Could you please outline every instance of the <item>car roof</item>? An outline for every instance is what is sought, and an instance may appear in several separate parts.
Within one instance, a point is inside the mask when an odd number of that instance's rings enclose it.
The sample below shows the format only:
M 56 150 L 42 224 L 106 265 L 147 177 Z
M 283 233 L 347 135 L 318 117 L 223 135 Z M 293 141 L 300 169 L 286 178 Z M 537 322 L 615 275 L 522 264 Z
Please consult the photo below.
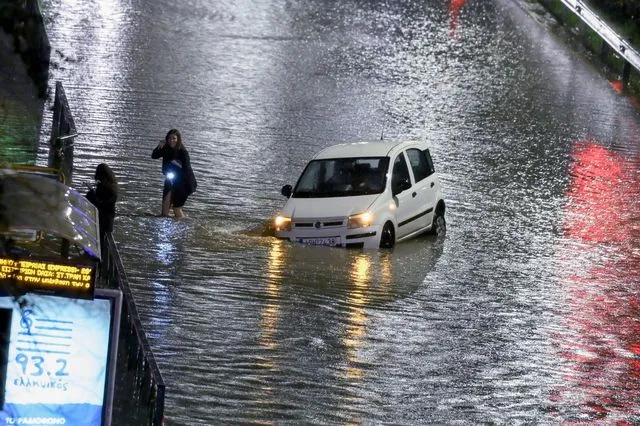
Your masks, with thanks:
M 345 158 L 364 157 L 385 157 L 390 155 L 392 151 L 399 151 L 408 147 L 413 146 L 424 148 L 428 147 L 427 143 L 423 141 L 363 141 L 359 142 L 344 143 L 331 146 L 322 150 L 313 157 L 313 159 Z

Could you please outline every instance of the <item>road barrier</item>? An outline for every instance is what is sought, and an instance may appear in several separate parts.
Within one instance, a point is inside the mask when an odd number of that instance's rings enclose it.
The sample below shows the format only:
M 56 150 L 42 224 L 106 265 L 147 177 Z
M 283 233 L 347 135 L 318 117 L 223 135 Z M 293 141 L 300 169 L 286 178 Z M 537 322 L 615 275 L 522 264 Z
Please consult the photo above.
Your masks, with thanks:
M 54 168 L 58 170 L 63 182 L 68 185 L 71 185 L 71 181 L 73 169 L 73 144 L 74 140 L 77 135 L 75 124 L 62 83 L 56 82 L 55 94 L 53 112 L 52 129 L 50 137 L 50 141 L 48 161 L 48 167 Z
M 545 7 L 564 24 L 572 26 L 577 25 L 583 42 L 589 49 L 598 54 L 601 60 L 614 71 L 620 74 L 623 90 L 627 90 L 632 85 L 640 89 L 640 55 L 631 43 L 618 34 L 593 11 L 580 0 L 540 0 Z
M 128 283 L 121 259 L 112 235 L 108 233 L 101 239 L 102 260 L 99 270 L 97 286 L 119 289 L 123 292 L 123 299 L 119 338 L 115 397 L 113 411 L 113 424 L 135 424 L 155 426 L 162 426 L 164 413 L 165 385 L 142 326 L 130 287 Z M 63 181 L 70 185 L 73 169 L 73 140 L 77 137 L 76 128 L 62 84 L 57 81 L 54 105 L 52 130 L 50 140 L 49 167 L 57 170 Z
M 102 262 L 100 270 L 101 277 L 100 282 L 111 288 L 119 288 L 123 294 L 123 304 L 120 337 L 118 369 L 120 369 L 119 379 L 116 385 L 116 399 L 114 403 L 114 424 L 142 424 L 156 426 L 161 426 L 163 422 L 165 395 L 165 385 L 143 329 L 119 253 L 110 232 L 102 239 Z

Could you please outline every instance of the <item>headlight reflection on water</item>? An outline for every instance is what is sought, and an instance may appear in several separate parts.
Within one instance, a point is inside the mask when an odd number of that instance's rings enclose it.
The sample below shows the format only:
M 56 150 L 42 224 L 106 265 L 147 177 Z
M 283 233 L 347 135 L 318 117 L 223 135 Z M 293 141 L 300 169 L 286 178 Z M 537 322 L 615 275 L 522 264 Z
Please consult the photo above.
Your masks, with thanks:
M 296 291 L 296 282 L 303 286 L 302 291 L 312 297 L 316 297 L 320 291 L 322 299 L 329 298 L 345 308 L 341 313 L 341 321 L 344 325 L 340 339 L 344 348 L 344 367 L 340 370 L 346 379 L 359 381 L 364 378 L 367 361 L 361 357 L 360 351 L 366 339 L 369 320 L 368 309 L 374 304 L 387 301 L 393 297 L 388 294 L 392 289 L 392 256 L 377 252 L 355 251 L 327 248 L 302 247 L 274 238 L 270 241 L 266 258 L 264 298 L 260 321 L 260 345 L 269 352 L 279 349 L 281 343 L 276 339 L 280 331 L 286 327 L 282 323 L 283 298 L 288 301 L 289 291 Z M 320 277 L 327 277 L 325 270 L 330 270 L 334 278 L 328 286 L 313 282 L 303 283 L 299 280 L 299 276 L 309 273 L 316 274 Z M 277 359 L 266 355 L 259 360 L 260 367 L 271 370 L 277 368 Z M 293 286 L 288 285 L 291 278 Z M 305 315 L 302 309 L 300 314 Z
M 358 350 L 362 346 L 362 341 L 366 333 L 366 326 L 368 319 L 364 308 L 367 300 L 367 289 L 369 282 L 368 276 L 371 265 L 371 259 L 365 254 L 360 254 L 353 261 L 350 273 L 350 278 L 352 282 L 347 299 L 349 303 L 348 316 L 346 319 L 345 335 L 342 340 L 347 350 L 347 356 L 348 366 L 345 371 L 346 378 L 352 380 L 361 380 L 364 376 L 363 370 L 359 367 Z
M 260 323 L 261 334 L 260 339 L 261 345 L 267 349 L 275 349 L 279 344 L 273 339 L 277 331 L 280 313 L 280 300 L 281 284 L 283 277 L 283 272 L 286 261 L 286 254 L 284 244 L 282 240 L 273 239 L 269 249 L 267 267 L 267 281 L 265 291 L 266 300 Z M 268 366 L 273 367 L 272 362 Z

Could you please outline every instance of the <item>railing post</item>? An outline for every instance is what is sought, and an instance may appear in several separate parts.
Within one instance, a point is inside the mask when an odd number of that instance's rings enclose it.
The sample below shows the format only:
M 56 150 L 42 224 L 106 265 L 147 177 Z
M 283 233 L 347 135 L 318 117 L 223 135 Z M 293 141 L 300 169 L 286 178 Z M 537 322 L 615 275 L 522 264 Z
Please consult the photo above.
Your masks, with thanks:
M 624 64 L 622 76 L 623 90 L 625 91 L 629 90 L 626 88 L 628 88 L 630 80 L 631 68 L 631 64 L 625 60 Z
M 600 58 L 604 63 L 608 63 L 607 58 L 608 54 L 611 49 L 608 43 L 603 39 L 602 38 L 602 42 L 600 52 Z
M 74 120 L 71 114 L 69 106 L 65 92 L 61 82 L 56 82 L 53 116 L 53 122 L 50 143 L 48 166 L 57 169 L 62 177 L 65 184 L 70 185 L 71 183 L 73 168 L 73 141 L 77 135 Z
M 153 416 L 152 425 L 155 426 L 163 426 L 164 415 L 165 385 L 163 384 L 157 384 L 157 391 L 155 404 L 153 412 Z

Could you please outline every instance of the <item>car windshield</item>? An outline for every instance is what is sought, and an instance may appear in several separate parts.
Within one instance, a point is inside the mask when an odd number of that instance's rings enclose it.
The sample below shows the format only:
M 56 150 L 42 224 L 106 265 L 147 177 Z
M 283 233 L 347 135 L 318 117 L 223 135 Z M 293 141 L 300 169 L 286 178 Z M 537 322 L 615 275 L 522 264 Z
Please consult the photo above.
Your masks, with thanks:
M 292 196 L 298 198 L 342 197 L 375 194 L 383 192 L 386 185 L 386 178 L 389 161 L 389 157 L 366 157 L 362 158 L 346 158 L 313 160 L 306 167 L 295 188 Z

